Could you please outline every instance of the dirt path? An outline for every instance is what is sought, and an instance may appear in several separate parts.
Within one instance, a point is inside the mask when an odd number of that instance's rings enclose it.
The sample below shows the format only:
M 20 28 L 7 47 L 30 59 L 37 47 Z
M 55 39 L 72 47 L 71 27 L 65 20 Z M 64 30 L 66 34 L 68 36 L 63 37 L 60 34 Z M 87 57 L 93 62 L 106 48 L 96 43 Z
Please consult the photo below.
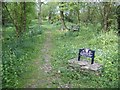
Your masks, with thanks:
M 51 61 L 53 57 L 52 56 L 51 50 L 53 49 L 52 44 L 53 40 L 52 42 L 53 38 L 52 35 L 53 35 L 52 31 L 48 30 L 47 31 L 46 30 L 44 34 L 45 38 L 44 41 L 42 45 L 40 45 L 42 49 L 40 49 L 40 52 L 37 58 L 32 61 L 30 66 L 26 66 L 28 67 L 32 68 L 31 69 L 30 73 L 26 73 L 26 76 L 24 76 L 28 78 L 22 79 L 22 88 L 24 85 L 24 88 L 54 88 L 52 87 L 61 88 L 68 88 L 71 86 L 68 84 L 60 83 L 62 82 L 60 77 L 60 73 L 59 70 L 52 69 L 52 64 L 51 66 L 52 61 Z
M 50 61 L 51 57 L 50 52 L 51 46 L 52 48 L 51 37 L 51 31 L 47 31 L 46 34 L 46 38 L 43 49 L 42 50 L 43 57 L 44 59 L 44 63 L 46 64 L 44 64 L 42 69 L 46 72 L 46 73 L 51 71 L 52 69 Z
M 31 65 L 28 67 L 31 67 L 31 70 L 29 74 L 27 72 L 25 77 L 28 77 L 22 80 L 24 82 L 21 82 L 25 84 L 23 84 L 24 86 L 24 88 L 49 88 L 53 87 L 51 85 L 53 78 L 54 77 L 50 77 L 49 73 L 50 73 L 52 69 L 51 65 L 51 61 L 49 60 L 51 60 L 51 56 L 50 51 L 52 47 L 51 36 L 51 31 L 45 31 L 45 41 L 43 43 L 43 47 L 39 56 L 40 57 L 38 57 L 32 61 Z
M 59 70 L 57 71 L 53 69 L 52 68 L 51 62 L 52 58 L 51 50 L 53 49 L 52 41 L 53 39 L 52 35 L 53 35 L 52 31 L 49 30 L 45 31 L 44 35 L 45 37 L 45 39 L 42 45 L 40 45 L 42 49 L 40 49 L 40 52 L 37 58 L 32 61 L 30 66 L 26 66 L 28 67 L 32 68 L 31 69 L 30 73 L 26 73 L 26 76 L 24 76 L 28 78 L 22 79 L 22 88 L 24 85 L 24 88 L 54 88 L 52 87 L 61 88 L 66 88 L 70 87 L 69 84 L 64 84 L 60 83 L 61 81 L 60 77 L 58 76 L 60 76 L 60 72 L 58 72 Z

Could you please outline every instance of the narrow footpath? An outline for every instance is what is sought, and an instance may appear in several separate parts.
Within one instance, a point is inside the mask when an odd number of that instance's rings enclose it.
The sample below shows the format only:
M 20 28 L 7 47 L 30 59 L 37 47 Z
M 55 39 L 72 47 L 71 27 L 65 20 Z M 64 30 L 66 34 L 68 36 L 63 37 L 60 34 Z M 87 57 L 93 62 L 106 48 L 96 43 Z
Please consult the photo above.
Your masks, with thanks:
M 25 78 L 24 83 L 25 81 L 24 85 L 24 88 L 52 88 L 51 84 L 53 79 L 53 77 L 50 77 L 49 74 L 50 73 L 52 69 L 51 64 L 51 57 L 50 50 L 52 47 L 51 38 L 52 40 L 51 35 L 51 31 L 45 31 L 45 41 L 43 42 L 43 46 L 40 54 L 42 54 L 38 56 L 40 57 L 38 57 L 34 60 L 33 61 L 32 65 L 28 67 L 31 67 L 31 72 L 33 73 L 29 73 L 32 75 L 28 75 L 28 78 Z

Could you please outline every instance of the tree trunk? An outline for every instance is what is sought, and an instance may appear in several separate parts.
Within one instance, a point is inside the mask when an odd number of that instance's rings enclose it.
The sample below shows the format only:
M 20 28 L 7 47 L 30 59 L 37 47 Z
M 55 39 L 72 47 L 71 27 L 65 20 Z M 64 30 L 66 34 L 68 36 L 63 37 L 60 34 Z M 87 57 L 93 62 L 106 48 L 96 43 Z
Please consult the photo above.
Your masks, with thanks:
M 91 22 L 90 21 L 90 7 L 88 5 L 88 12 L 87 16 L 88 14 L 87 19 L 87 23 Z
M 23 2 L 20 2 L 21 10 L 20 8 L 21 13 L 20 11 L 21 16 L 20 14 L 20 20 L 21 18 L 20 22 L 22 22 L 22 24 L 20 28 L 22 31 L 23 29 L 23 24 L 24 26 L 23 20 L 24 16 L 23 15 Z
M 103 18 L 103 22 L 104 26 L 103 27 L 105 32 L 108 31 L 108 27 L 110 26 L 109 23 L 108 19 L 109 21 L 109 15 L 108 17 L 110 10 L 110 3 L 109 2 L 105 2 L 103 3 L 104 7 L 103 5 L 104 9 L 102 10 L 104 10 L 103 13 L 104 17 Z
M 39 8 L 38 19 L 39 29 L 40 27 L 42 22 L 41 15 L 41 7 L 42 3 L 41 0 L 37 3 L 39 4 Z
M 77 7 L 77 11 L 78 23 L 80 26 L 80 17 L 79 14 L 80 16 L 79 8 L 78 9 Z M 78 6 L 79 7 L 79 1 L 77 4 Z
M 104 27 L 104 31 L 107 31 L 108 26 L 107 23 L 108 16 L 106 10 L 106 5 L 104 5 L 104 14 L 103 21 Z
M 21 27 L 19 26 L 18 19 L 20 17 L 17 16 L 16 7 L 18 6 L 17 2 L 14 2 L 15 5 L 14 10 L 14 19 L 13 19 L 17 27 L 16 30 L 18 34 L 18 38 L 20 36 L 21 32 Z
M 19 34 L 18 27 L 15 22 L 15 21 L 12 17 L 8 9 L 6 4 L 3 2 L 2 4 L 6 9 L 12 22 L 16 29 L 16 31 L 17 37 Z
M 51 11 L 49 11 L 48 20 L 51 24 Z
M 120 4 L 117 8 L 116 12 L 117 14 L 117 20 L 118 26 L 118 30 L 120 30 Z
M 5 23 L 5 18 L 2 14 L 2 24 L 4 27 Z
M 60 16 L 61 18 L 60 19 L 62 24 L 62 28 L 63 30 L 67 29 L 66 25 L 65 24 L 64 17 L 64 13 L 63 9 L 64 7 L 63 6 L 59 6 L 60 9 L 61 7 L 60 12 Z M 61 4 L 64 4 L 64 2 L 61 2 Z
M 80 26 L 80 15 L 79 17 L 80 13 L 79 15 L 79 10 L 77 10 L 78 19 L 78 23 Z
M 24 15 L 24 19 L 23 23 L 24 31 L 26 31 L 26 2 L 23 2 L 23 7 Z
M 117 25 L 118 31 L 118 35 L 120 35 L 120 4 L 117 8 L 116 12 L 117 16 L 117 20 L 118 26 Z
M 60 13 L 62 25 L 63 30 L 67 28 L 66 27 L 64 19 L 64 15 L 62 10 L 60 10 Z

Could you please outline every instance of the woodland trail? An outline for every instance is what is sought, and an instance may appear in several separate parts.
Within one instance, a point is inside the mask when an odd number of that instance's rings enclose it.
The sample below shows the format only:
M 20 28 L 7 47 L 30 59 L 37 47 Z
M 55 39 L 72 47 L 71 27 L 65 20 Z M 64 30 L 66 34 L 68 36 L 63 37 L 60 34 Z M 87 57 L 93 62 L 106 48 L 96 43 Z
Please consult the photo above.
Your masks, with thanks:
M 42 50 L 43 57 L 44 59 L 44 63 L 45 63 L 42 69 L 46 72 L 46 73 L 51 71 L 52 69 L 50 61 L 51 58 L 50 51 L 52 45 L 51 40 L 51 31 L 47 31 L 46 34 L 46 38 L 43 49 Z
M 28 67 L 32 67 L 31 70 L 32 73 L 29 73 L 32 75 L 27 74 L 28 76 L 27 80 L 26 78 L 25 81 L 24 87 L 27 88 L 54 88 L 52 87 L 61 88 L 67 88 L 71 86 L 68 84 L 64 84 L 66 85 L 59 83 L 61 82 L 61 78 L 60 80 L 58 73 L 59 75 L 58 70 L 56 73 L 56 71 L 52 69 L 52 64 L 51 66 L 52 61 L 51 61 L 53 57 L 52 58 L 51 50 L 53 49 L 52 45 L 53 47 L 52 42 L 53 39 L 52 34 L 53 34 L 51 30 L 46 30 L 44 34 L 45 35 L 45 39 L 42 46 L 43 46 L 41 50 L 40 49 L 41 54 L 40 52 L 41 55 L 35 59 L 34 60 L 31 65 L 31 66 Z
M 51 35 L 51 31 L 45 31 L 45 39 L 43 43 L 43 47 L 40 54 L 41 54 L 43 55 L 38 55 L 40 56 L 35 59 L 30 67 L 32 67 L 32 73 L 30 73 L 31 75 L 29 76 L 28 74 L 28 78 L 24 81 L 27 81 L 27 83 L 25 83 L 24 87 L 27 88 L 49 88 L 53 87 L 51 85 L 53 79 L 54 78 L 50 76 L 49 73 L 51 72 L 52 68 L 50 58 L 51 60 L 50 48 L 51 50 L 52 46 L 51 38 L 52 40 Z M 40 59 L 42 58 L 43 60 Z

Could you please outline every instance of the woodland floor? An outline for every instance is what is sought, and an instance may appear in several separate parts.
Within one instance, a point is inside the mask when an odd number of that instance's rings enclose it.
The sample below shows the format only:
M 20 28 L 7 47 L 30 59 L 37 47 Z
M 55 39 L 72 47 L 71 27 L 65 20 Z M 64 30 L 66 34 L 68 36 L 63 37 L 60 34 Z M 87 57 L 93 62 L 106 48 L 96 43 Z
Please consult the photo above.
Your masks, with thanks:
M 67 88 L 71 86 L 67 84 L 63 85 L 58 84 L 57 86 L 55 82 L 59 83 L 62 80 L 59 78 L 59 74 L 57 77 L 57 75 L 54 75 L 56 71 L 55 72 L 52 68 L 51 62 L 52 63 L 51 61 L 52 57 L 51 53 L 51 49 L 53 49 L 52 44 L 53 37 L 52 36 L 53 30 L 46 30 L 44 34 L 45 36 L 45 41 L 44 39 L 42 50 L 40 51 L 42 55 L 38 55 L 39 57 L 36 58 L 31 65 L 33 70 L 31 70 L 31 72 L 27 79 L 25 77 L 24 81 L 25 79 L 25 84 L 23 84 L 25 88 L 46 88 L 44 87 L 49 88 L 55 87 L 58 88 L 64 88 L 66 87 Z M 41 56 L 42 56 L 42 59 L 44 60 L 41 60 Z M 59 72 L 57 73 L 58 75 L 59 73 Z
M 41 52 L 42 52 L 43 61 L 41 63 L 41 57 L 39 57 L 35 60 L 33 64 L 34 68 L 38 69 L 34 71 L 36 72 L 35 73 L 33 72 L 34 75 L 32 79 L 31 77 L 28 81 L 31 81 L 29 82 L 25 85 L 25 87 L 30 88 L 46 87 L 47 85 L 47 89 L 48 88 L 52 87 L 48 85 L 51 85 L 51 81 L 53 78 L 54 77 L 50 77 L 49 74 L 50 73 L 52 69 L 51 64 L 51 60 L 50 62 L 51 58 L 50 52 L 49 52 L 52 46 L 51 39 L 51 33 L 50 35 L 51 31 L 46 31 L 45 34 L 45 40 L 43 44 L 43 47 Z
M 83 46 L 89 47 L 97 51 L 96 53 L 96 62 L 98 59 L 99 61 L 99 54 L 97 50 L 97 49 L 101 48 L 102 43 L 101 43 L 100 42 L 101 40 L 101 36 L 95 32 L 94 31 L 95 35 L 89 30 L 86 30 L 88 29 L 84 27 L 80 27 L 82 28 L 80 33 L 76 32 L 72 33 L 70 32 L 57 30 L 59 29 L 53 25 L 47 24 L 48 25 L 44 24 L 45 25 L 42 25 L 44 32 L 41 34 L 45 37 L 44 38 L 43 42 L 39 44 L 40 49 L 36 58 L 35 58 L 31 61 L 30 62 L 30 66 L 25 66 L 28 67 L 32 70 L 28 71 L 23 77 L 25 78 L 21 78 L 20 85 L 19 83 L 18 87 L 31 88 L 65 88 L 76 87 L 83 88 L 90 87 L 88 88 L 97 87 L 103 87 L 108 86 L 107 84 L 108 82 L 107 80 L 108 78 L 103 78 L 103 76 L 93 76 L 93 74 L 81 73 L 74 71 L 74 72 L 67 69 L 67 61 L 72 58 L 75 58 L 77 52 L 80 47 L 85 47 Z M 102 85 L 105 81 L 104 79 L 106 79 L 106 83 L 106 85 Z M 103 36 L 106 38 L 108 37 L 108 41 L 109 39 L 109 33 L 108 36 Z M 99 42 L 100 44 L 100 45 L 99 46 L 97 42 Z M 101 61 L 104 58 L 100 59 L 100 60 Z M 94 38 L 97 37 L 98 39 Z M 116 49 L 115 47 L 113 50 Z M 82 44 L 79 43 L 83 42 L 82 43 Z M 99 36 L 94 36 L 97 35 Z
M 52 30 L 46 30 L 44 33 L 45 39 L 42 46 L 42 49 L 41 49 L 39 54 L 41 54 L 37 56 L 39 57 L 35 57 L 37 58 L 33 60 L 29 67 L 31 67 L 31 69 L 30 73 L 26 73 L 26 75 L 25 75 L 23 80 L 22 78 L 21 85 L 20 87 L 29 88 L 52 88 L 54 83 L 53 82 L 57 80 L 58 81 L 59 81 L 57 76 L 56 78 L 54 75 L 51 75 L 51 72 L 55 72 L 52 70 L 51 59 L 51 52 L 50 52 L 52 48 L 52 42 L 53 38 L 51 32 L 52 34 Z

